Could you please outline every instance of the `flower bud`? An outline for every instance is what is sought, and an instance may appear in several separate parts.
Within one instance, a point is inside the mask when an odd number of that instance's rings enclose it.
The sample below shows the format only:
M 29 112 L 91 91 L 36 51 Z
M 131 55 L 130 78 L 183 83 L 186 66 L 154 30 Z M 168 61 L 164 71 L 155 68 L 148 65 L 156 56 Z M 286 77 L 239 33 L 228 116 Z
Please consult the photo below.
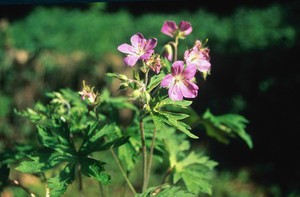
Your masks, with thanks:
M 128 77 L 126 75 L 120 74 L 119 73 L 118 78 L 122 81 L 127 81 L 128 79 Z
M 90 103 L 88 104 L 94 105 L 94 106 L 99 104 L 100 102 L 100 94 L 98 92 L 94 92 L 94 87 L 90 87 L 90 86 L 85 84 L 85 81 L 83 81 L 83 87 L 82 91 L 79 92 L 80 97 L 81 95 L 82 100 L 86 100 Z
M 129 86 L 128 83 L 121 83 L 119 89 L 119 90 L 123 90 L 127 88 Z
M 131 95 L 133 100 L 137 100 L 141 95 L 141 91 L 139 90 L 134 90 L 132 94 L 133 95 Z
M 171 45 L 170 44 L 166 44 L 164 47 L 163 56 L 169 60 L 171 62 L 173 58 L 173 50 Z
M 146 91 L 144 91 L 143 94 L 143 100 L 146 104 L 147 103 L 151 100 L 151 98 L 150 94 Z

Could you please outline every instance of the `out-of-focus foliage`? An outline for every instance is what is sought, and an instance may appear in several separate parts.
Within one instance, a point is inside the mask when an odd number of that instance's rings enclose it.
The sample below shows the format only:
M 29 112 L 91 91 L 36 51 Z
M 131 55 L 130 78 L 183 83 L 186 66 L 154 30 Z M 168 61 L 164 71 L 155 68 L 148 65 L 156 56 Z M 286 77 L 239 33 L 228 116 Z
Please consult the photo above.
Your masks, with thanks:
M 167 41 L 167 37 L 161 34 L 157 35 L 162 23 L 167 19 L 171 19 L 177 21 L 183 20 L 190 21 L 193 26 L 194 33 L 188 40 L 192 41 L 198 39 L 204 40 L 208 37 L 211 41 L 212 47 L 225 52 L 227 51 L 254 50 L 269 47 L 283 42 L 287 45 L 292 44 L 296 35 L 295 29 L 285 22 L 286 11 L 279 6 L 271 6 L 271 7 L 259 10 L 255 9 L 251 10 L 239 9 L 231 16 L 221 18 L 214 14 L 201 10 L 192 14 L 183 13 L 169 14 L 147 14 L 140 17 L 134 18 L 128 13 L 124 11 L 112 14 L 93 9 L 83 11 L 77 10 L 66 10 L 59 8 L 38 8 L 23 20 L 14 23 L 8 30 L 7 34 L 12 38 L 11 42 L 14 47 L 20 49 L 24 49 L 30 52 L 36 52 L 43 49 L 50 49 L 59 52 L 70 52 L 78 50 L 86 52 L 91 55 L 100 57 L 104 52 L 111 51 L 115 51 L 115 47 L 136 32 L 145 32 L 145 37 L 157 37 L 160 41 L 160 45 Z

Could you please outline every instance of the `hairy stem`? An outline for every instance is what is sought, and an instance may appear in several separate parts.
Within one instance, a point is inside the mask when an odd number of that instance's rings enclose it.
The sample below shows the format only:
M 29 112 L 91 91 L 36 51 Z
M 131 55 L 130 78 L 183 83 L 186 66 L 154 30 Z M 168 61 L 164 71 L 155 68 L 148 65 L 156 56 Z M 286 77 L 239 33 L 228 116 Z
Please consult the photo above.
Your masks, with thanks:
M 19 181 L 15 180 L 10 180 L 10 182 L 9 180 L 10 184 L 21 188 L 28 194 L 31 196 L 29 197 L 36 197 L 36 195 L 34 194 L 28 189 L 19 183 Z
M 98 182 L 100 194 L 100 197 L 105 197 L 103 185 L 102 186 L 101 182 Z
M 154 128 L 153 133 L 151 145 L 150 150 L 148 163 L 147 170 L 147 174 L 146 185 L 148 185 L 150 177 L 151 171 L 151 169 L 153 158 L 154 147 L 156 138 L 156 128 Z
M 80 196 L 83 196 L 83 192 L 82 194 L 83 190 L 82 176 L 81 171 L 81 166 L 79 163 L 78 166 L 77 170 L 78 176 L 78 182 L 79 180 L 78 185 Z
M 169 167 L 166 172 L 162 180 L 161 184 L 163 184 L 167 181 L 166 180 L 171 173 L 173 171 L 174 167 Z
M 141 174 L 143 174 L 143 178 L 142 191 L 143 192 L 146 190 L 147 186 L 147 153 L 145 139 L 145 135 L 143 121 L 142 115 L 140 115 L 140 131 L 142 147 L 142 154 L 143 170 L 142 168 L 143 173 Z
M 113 149 L 111 148 L 110 150 L 112 155 L 113 155 L 114 158 L 123 176 L 129 187 L 134 195 L 136 194 L 136 191 L 128 178 L 125 171 L 122 166 L 120 162 Z
M 178 56 L 177 58 L 178 54 L 178 37 L 175 38 L 174 47 L 174 62 L 177 61 L 177 60 Z

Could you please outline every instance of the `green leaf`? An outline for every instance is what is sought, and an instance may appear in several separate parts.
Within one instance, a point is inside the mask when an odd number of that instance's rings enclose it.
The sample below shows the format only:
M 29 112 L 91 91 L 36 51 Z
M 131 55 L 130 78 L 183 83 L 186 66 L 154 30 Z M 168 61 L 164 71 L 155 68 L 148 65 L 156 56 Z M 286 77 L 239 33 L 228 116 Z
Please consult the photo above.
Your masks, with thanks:
M 138 153 L 134 146 L 130 143 L 126 143 L 118 148 L 118 153 L 120 160 L 124 163 L 124 167 L 125 167 L 127 171 L 132 171 L 130 170 L 134 169 L 137 158 Z
M 177 135 L 174 131 L 170 130 L 166 130 L 164 133 L 163 140 L 165 143 L 165 148 L 168 153 L 170 166 L 170 169 L 174 169 L 172 171 L 173 176 L 172 176 L 174 184 L 178 183 L 182 181 L 190 193 L 199 194 L 200 192 L 210 194 L 211 192 L 210 175 L 212 171 L 217 164 L 216 162 L 211 160 L 206 156 L 202 154 L 193 152 L 187 153 L 190 148 L 190 142 L 186 139 L 186 135 Z M 158 139 L 162 138 L 158 135 Z
M 217 164 L 217 163 L 211 160 L 207 157 L 200 154 L 197 154 L 193 152 L 190 153 L 190 154 L 183 159 L 179 161 L 176 161 L 174 174 L 173 181 L 175 183 L 182 179 L 188 190 L 189 191 L 196 194 L 199 194 L 200 192 L 209 194 L 210 196 L 212 193 L 212 186 L 210 182 L 210 173 Z
M 103 126 L 102 125 L 102 129 L 97 122 L 93 125 L 88 127 L 88 131 L 87 131 L 81 146 L 78 153 L 87 155 L 93 152 L 98 151 L 102 151 L 107 150 L 113 147 L 118 147 L 122 145 L 128 141 L 128 137 L 121 137 L 119 138 L 117 134 L 119 132 L 120 128 L 114 123 L 107 124 Z M 108 136 L 114 136 L 112 137 L 116 139 L 112 139 Z
M 186 169 L 181 174 L 183 180 L 188 190 L 189 191 L 196 194 L 202 193 L 206 193 L 207 194 L 212 195 L 212 186 L 210 182 L 209 183 L 209 178 L 208 176 L 198 172 L 199 171 L 195 171 Z
M 203 115 L 201 122 L 205 127 L 208 135 L 215 138 L 221 142 L 225 143 L 229 143 L 229 137 L 233 138 L 234 137 L 238 136 L 243 140 L 245 141 L 249 148 L 252 148 L 253 146 L 252 140 L 249 134 L 245 131 L 246 125 L 249 121 L 242 116 L 237 114 L 227 114 L 219 116 L 214 116 L 208 109 Z
M 53 150 L 55 150 L 63 154 L 67 153 L 71 155 L 76 155 L 76 151 L 73 144 L 70 140 L 70 132 L 69 127 L 66 123 L 59 120 L 56 120 L 58 125 L 59 126 L 47 128 L 49 127 L 38 126 L 38 128 L 39 138 L 42 145 Z
M 18 144 L 11 150 L 7 150 L 4 152 L 0 154 L 0 165 L 9 164 L 13 163 L 17 161 L 26 157 L 27 157 L 27 155 L 31 153 L 34 149 L 33 147 L 29 145 L 24 145 Z
M 165 99 L 157 103 L 152 112 L 152 118 L 155 116 L 157 124 L 160 121 L 165 123 L 183 132 L 187 135 L 192 138 L 197 139 L 198 137 L 190 132 L 191 128 L 190 126 L 180 120 L 186 119 L 189 115 L 182 112 L 186 109 L 191 105 L 192 101 L 185 101 L 187 100 L 179 101 L 174 101 L 168 98 Z
M 60 174 L 52 178 L 48 179 L 47 184 L 48 182 L 48 186 L 50 189 L 50 196 L 53 197 L 59 197 L 63 195 L 67 189 L 68 185 L 72 183 L 74 181 L 75 177 L 75 166 L 77 166 L 73 163 L 69 163 L 60 173 Z
M 147 91 L 150 92 L 159 85 L 160 85 L 161 82 L 165 75 L 163 72 L 161 72 L 157 75 L 152 76 L 149 83 L 147 87 Z
M 40 151 L 28 156 L 29 160 L 27 161 L 22 161 L 18 167 L 16 169 L 22 172 L 27 173 L 32 173 L 43 172 L 52 168 L 64 161 L 69 161 L 69 162 L 74 160 L 75 159 L 66 155 L 63 155 L 57 152 L 52 151 L 50 152 L 45 152 L 48 150 L 40 150 Z
M 86 158 L 81 161 L 80 162 L 81 166 L 81 170 L 83 174 L 96 180 L 104 184 L 107 184 L 111 182 L 111 178 L 110 175 L 107 174 L 103 166 L 104 166 L 104 163 L 90 158 Z
M 185 123 L 181 121 L 178 121 L 177 116 L 175 116 L 170 113 L 160 113 L 156 115 L 159 119 L 169 125 L 174 127 L 179 130 L 183 132 L 190 137 L 196 139 L 198 139 L 198 136 L 195 135 L 190 132 L 190 126 Z
M 155 107 L 157 109 L 164 107 L 173 107 L 174 109 L 178 109 L 179 112 L 181 108 L 184 109 L 185 109 L 192 104 L 192 101 L 184 100 L 178 101 L 174 101 L 169 98 L 167 98 L 163 100 L 158 103 Z

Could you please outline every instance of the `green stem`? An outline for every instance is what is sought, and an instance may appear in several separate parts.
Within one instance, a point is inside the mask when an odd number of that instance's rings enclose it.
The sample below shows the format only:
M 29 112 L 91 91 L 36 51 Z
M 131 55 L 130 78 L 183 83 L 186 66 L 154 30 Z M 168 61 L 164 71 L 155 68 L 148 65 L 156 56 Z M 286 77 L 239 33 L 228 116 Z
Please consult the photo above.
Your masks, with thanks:
M 145 74 L 145 79 L 144 81 L 145 85 L 145 89 L 147 87 L 148 83 L 148 76 L 149 70 L 148 68 Z
M 100 193 L 100 197 L 105 197 L 103 185 L 102 186 L 101 182 L 98 182 Z
M 79 186 L 78 184 L 80 196 L 83 196 L 83 192 L 82 194 L 83 190 L 82 176 L 81 173 L 81 166 L 82 165 L 78 164 L 78 168 L 77 171 L 78 175 L 78 179 L 79 183 L 78 182 Z
M 136 194 L 136 191 L 128 178 L 125 171 L 122 166 L 120 162 L 113 149 L 111 148 L 110 150 L 120 170 L 123 176 L 129 187 L 134 195 Z
M 178 56 L 177 58 L 178 54 L 178 37 L 175 38 L 174 49 L 174 62 L 177 61 L 177 60 Z
M 153 158 L 154 147 L 156 138 L 156 128 L 154 128 L 152 139 L 150 150 L 149 159 L 147 169 L 147 176 L 146 185 L 148 185 L 150 177 L 151 171 L 151 169 Z
M 147 153 L 145 141 L 145 135 L 143 121 L 142 115 L 140 113 L 140 131 L 142 147 L 142 154 L 143 170 L 142 168 L 143 173 L 143 177 L 142 192 L 144 192 L 146 190 L 147 186 Z
M 165 183 L 167 178 L 171 173 L 173 171 L 174 167 L 169 167 L 166 172 L 161 183 L 162 184 L 164 184 Z

